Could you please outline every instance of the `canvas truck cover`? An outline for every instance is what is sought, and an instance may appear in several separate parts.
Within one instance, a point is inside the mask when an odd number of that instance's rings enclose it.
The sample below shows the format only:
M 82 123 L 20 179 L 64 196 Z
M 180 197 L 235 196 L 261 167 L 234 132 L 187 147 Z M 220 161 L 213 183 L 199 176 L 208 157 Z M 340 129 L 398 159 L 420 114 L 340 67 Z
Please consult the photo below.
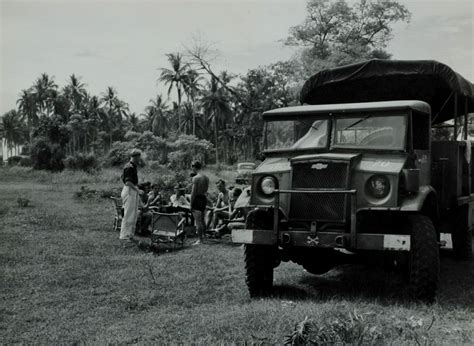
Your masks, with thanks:
M 454 95 L 458 95 L 458 116 L 464 115 L 466 111 L 465 107 L 467 103 L 467 113 L 474 112 L 474 85 L 447 66 L 436 61 L 427 60 L 413 61 L 381 60 L 372 60 L 364 62 L 321 71 L 310 78 L 306 81 L 301 91 L 300 98 L 301 103 L 314 105 L 325 104 L 365 102 L 403 100 L 418 100 L 426 102 L 431 106 L 433 125 L 454 118 Z

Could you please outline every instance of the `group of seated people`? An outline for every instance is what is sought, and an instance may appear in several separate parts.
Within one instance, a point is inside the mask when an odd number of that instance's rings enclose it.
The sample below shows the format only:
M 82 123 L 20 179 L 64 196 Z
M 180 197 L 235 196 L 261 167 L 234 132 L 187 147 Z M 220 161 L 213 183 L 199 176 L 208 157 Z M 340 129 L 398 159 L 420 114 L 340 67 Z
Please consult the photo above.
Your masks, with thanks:
M 185 219 L 185 225 L 194 226 L 194 219 L 191 212 L 190 195 L 186 193 L 186 188 L 181 185 L 176 185 L 174 194 L 170 196 L 169 200 L 165 200 L 160 193 L 158 185 L 146 182 L 139 185 L 139 189 L 141 190 L 139 203 L 140 215 L 137 222 L 137 229 L 136 234 L 144 236 L 150 235 L 151 231 L 153 216 L 153 212 L 178 213 L 181 218 Z M 207 205 L 205 218 L 206 220 L 207 233 L 212 236 L 219 237 L 235 228 L 244 228 L 246 208 L 235 208 L 236 202 L 243 192 L 239 187 L 228 189 L 224 180 L 220 179 L 216 184 L 218 191 L 216 203 Z M 250 196 L 250 190 L 245 188 L 245 196 Z

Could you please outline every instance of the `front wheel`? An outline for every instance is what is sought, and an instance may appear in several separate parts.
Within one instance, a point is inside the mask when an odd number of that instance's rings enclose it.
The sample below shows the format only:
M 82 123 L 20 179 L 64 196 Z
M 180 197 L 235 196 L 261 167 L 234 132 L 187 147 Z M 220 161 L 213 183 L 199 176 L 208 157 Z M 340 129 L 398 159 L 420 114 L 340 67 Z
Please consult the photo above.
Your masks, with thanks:
M 273 286 L 273 270 L 275 266 L 275 256 L 273 247 L 261 245 L 246 244 L 245 247 L 245 259 L 246 281 L 249 293 L 252 298 L 270 294 Z
M 416 214 L 409 217 L 409 229 L 411 237 L 411 247 L 409 259 L 409 292 L 413 299 L 429 302 L 434 302 L 439 281 L 439 269 L 440 265 L 439 256 L 439 247 L 437 241 L 436 231 L 430 218 L 421 214 Z

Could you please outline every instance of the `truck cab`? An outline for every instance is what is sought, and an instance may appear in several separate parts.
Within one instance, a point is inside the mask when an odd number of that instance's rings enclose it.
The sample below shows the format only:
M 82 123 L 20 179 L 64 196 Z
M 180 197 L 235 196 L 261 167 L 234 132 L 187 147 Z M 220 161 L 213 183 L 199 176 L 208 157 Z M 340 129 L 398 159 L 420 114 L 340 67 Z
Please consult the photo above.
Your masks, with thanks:
M 383 100 L 388 91 L 371 88 L 372 93 L 356 87 L 352 70 L 367 69 L 361 83 L 366 84 L 371 72 L 380 74 L 380 60 L 360 66 L 353 65 L 334 71 L 324 71 L 309 80 L 303 88 L 302 98 L 315 103 L 267 111 L 263 114 L 264 126 L 263 141 L 266 159 L 260 164 L 252 175 L 250 204 L 252 209 L 247 217 L 245 229 L 232 231 L 233 242 L 245 244 L 246 280 L 250 295 L 257 296 L 268 293 L 271 289 L 274 269 L 282 261 L 290 260 L 302 265 L 309 273 L 320 274 L 347 260 L 347 253 L 391 261 L 407 269 L 409 290 L 414 298 L 430 301 L 434 300 L 439 280 L 439 250 L 442 232 L 452 233 L 454 250 L 464 259 L 472 257 L 471 228 L 471 215 L 474 198 L 471 192 L 470 143 L 459 141 L 436 142 L 432 140 L 432 124 L 441 121 L 438 108 L 433 116 L 432 104 L 439 105 L 423 97 L 411 99 Z M 337 98 L 339 87 L 330 92 L 329 88 L 334 86 L 333 75 L 341 76 L 345 73 L 351 76 L 350 88 L 339 79 L 336 84 L 350 96 Z M 370 102 L 334 102 L 360 99 L 367 101 L 369 95 Z M 394 66 L 391 61 L 388 67 L 382 64 L 386 71 L 394 70 Z M 385 75 L 376 75 L 379 82 Z M 333 103 L 318 104 L 330 99 Z M 467 135 L 467 115 L 464 129 Z M 466 100 L 466 114 L 470 106 Z M 450 177 L 457 182 L 446 181 Z

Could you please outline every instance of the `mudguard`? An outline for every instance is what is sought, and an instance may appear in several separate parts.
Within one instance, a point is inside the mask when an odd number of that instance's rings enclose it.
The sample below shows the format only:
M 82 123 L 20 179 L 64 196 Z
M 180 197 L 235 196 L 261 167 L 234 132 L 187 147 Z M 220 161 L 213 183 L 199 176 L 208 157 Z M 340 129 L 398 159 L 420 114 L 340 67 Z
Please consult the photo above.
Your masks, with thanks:
M 400 211 L 412 211 L 417 212 L 422 210 L 426 200 L 431 193 L 436 194 L 435 190 L 432 186 L 428 185 L 424 186 L 421 186 L 416 194 L 410 196 L 404 197 L 401 202 Z

